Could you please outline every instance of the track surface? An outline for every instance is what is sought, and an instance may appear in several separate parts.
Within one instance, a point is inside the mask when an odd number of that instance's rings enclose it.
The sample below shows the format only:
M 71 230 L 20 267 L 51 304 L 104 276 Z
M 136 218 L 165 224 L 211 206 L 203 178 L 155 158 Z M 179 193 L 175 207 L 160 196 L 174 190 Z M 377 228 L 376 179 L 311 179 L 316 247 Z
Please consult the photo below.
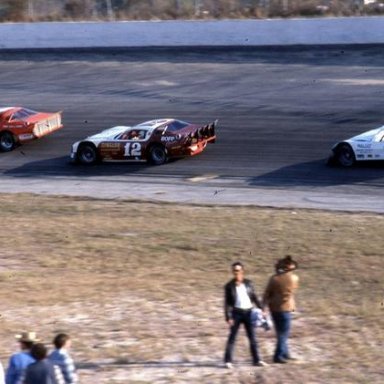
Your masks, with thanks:
M 207 175 L 228 179 L 242 187 L 316 191 L 383 197 L 384 169 L 383 164 L 358 166 L 352 169 L 330 168 L 324 164 L 331 147 L 336 141 L 384 124 L 383 100 L 384 90 L 383 64 L 384 58 L 381 47 L 344 49 L 340 48 L 296 50 L 198 51 L 172 51 L 162 50 L 148 51 L 61 53 L 0 53 L 0 105 L 22 105 L 33 109 L 50 111 L 63 110 L 65 128 L 39 141 L 25 145 L 10 153 L 0 153 L 0 172 L 5 180 L 60 177 L 71 178 L 103 177 L 103 181 L 130 176 L 163 177 L 179 178 Z M 218 141 L 199 156 L 170 163 L 164 166 L 156 167 L 139 164 L 105 164 L 90 168 L 73 166 L 67 163 L 71 143 L 113 125 L 128 125 L 158 117 L 177 117 L 190 122 L 205 123 L 219 118 Z

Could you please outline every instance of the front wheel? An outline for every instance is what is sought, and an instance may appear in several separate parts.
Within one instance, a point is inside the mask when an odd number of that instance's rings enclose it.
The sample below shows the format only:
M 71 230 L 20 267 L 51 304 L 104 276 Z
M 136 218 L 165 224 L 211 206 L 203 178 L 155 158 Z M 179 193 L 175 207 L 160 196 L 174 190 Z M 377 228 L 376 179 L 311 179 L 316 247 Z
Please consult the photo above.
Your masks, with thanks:
M 12 151 L 15 147 L 16 143 L 14 138 L 12 134 L 9 132 L 4 132 L 0 134 L 0 150 L 3 152 L 7 152 Z
M 164 147 L 157 145 L 156 145 L 152 147 L 149 152 L 149 160 L 152 164 L 157 165 L 161 165 L 167 162 L 167 155 L 166 150 Z
M 92 165 L 96 163 L 98 159 L 97 151 L 94 145 L 88 144 L 84 144 L 79 147 L 77 154 L 77 158 L 80 163 L 86 165 Z
M 350 167 L 354 165 L 356 160 L 354 152 L 350 145 L 346 144 L 342 144 L 337 148 L 336 152 L 336 156 L 338 163 L 342 166 L 346 167 Z

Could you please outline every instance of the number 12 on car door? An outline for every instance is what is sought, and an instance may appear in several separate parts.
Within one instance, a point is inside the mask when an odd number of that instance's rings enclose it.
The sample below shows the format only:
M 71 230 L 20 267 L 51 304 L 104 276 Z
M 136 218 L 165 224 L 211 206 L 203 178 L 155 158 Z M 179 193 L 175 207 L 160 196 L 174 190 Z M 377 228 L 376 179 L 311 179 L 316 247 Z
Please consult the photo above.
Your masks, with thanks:
M 126 143 L 124 149 L 124 156 L 127 157 L 141 157 L 142 150 L 141 145 L 140 143 L 136 142 L 132 143 Z

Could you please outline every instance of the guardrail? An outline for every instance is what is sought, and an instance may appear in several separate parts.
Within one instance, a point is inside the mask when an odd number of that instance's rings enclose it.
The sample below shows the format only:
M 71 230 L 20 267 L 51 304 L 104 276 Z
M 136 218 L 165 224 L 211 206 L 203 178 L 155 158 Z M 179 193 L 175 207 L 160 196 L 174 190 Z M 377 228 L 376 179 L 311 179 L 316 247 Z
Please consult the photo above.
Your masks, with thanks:
M 175 21 L 138 21 L 116 22 L 54 22 L 32 23 L 10 23 L 0 24 L 0 49 L 41 49 L 84 48 L 175 47 L 180 46 L 190 47 L 213 46 L 221 47 L 230 46 L 279 46 L 302 45 L 338 45 L 361 44 L 384 44 L 384 17 L 352 17 L 348 18 L 279 19 L 263 20 Z

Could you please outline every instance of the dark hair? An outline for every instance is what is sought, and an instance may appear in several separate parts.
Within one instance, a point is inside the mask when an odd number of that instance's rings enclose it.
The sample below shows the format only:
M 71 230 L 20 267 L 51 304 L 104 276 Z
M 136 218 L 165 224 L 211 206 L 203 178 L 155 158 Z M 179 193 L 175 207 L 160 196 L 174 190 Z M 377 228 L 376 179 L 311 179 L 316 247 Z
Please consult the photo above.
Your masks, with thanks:
M 298 268 L 298 263 L 292 259 L 291 255 L 287 255 L 283 258 L 278 260 L 276 264 L 275 265 L 276 272 L 286 272 L 290 270 L 293 270 Z M 293 268 L 289 267 L 293 265 L 294 266 Z
M 236 267 L 236 266 L 240 266 L 243 270 L 244 268 L 243 264 L 239 261 L 237 261 L 232 264 L 232 269 Z
M 48 351 L 44 344 L 40 343 L 35 343 L 31 349 L 31 356 L 38 361 L 42 360 L 45 358 L 46 358 Z
M 57 349 L 59 349 L 63 348 L 63 347 L 70 338 L 68 334 L 62 333 L 60 333 L 56 335 L 53 341 L 53 343 Z
M 30 350 L 34 344 L 34 342 L 32 341 L 20 341 L 21 345 L 26 349 Z

